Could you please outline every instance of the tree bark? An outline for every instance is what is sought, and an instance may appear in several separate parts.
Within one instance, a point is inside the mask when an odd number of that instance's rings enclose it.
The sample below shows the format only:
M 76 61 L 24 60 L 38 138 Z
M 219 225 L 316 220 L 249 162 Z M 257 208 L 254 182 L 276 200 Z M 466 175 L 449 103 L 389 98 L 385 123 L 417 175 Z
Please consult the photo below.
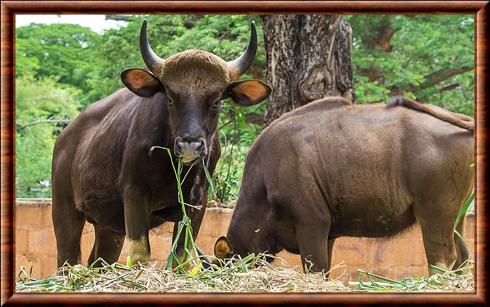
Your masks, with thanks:
M 262 16 L 267 60 L 267 79 L 273 90 L 268 102 L 265 124 L 267 125 L 282 114 L 317 99 L 327 96 L 341 96 L 349 100 L 353 100 L 353 82 L 351 57 L 352 31 L 350 25 L 339 15 L 270 15 Z

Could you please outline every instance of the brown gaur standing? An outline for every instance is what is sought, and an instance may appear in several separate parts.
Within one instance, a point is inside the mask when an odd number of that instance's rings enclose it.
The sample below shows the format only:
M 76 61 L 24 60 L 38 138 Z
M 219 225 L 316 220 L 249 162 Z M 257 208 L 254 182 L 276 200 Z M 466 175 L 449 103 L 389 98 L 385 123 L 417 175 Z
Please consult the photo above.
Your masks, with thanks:
M 129 255 L 135 262 L 148 260 L 150 256 L 148 230 L 166 221 L 179 222 L 183 217 L 177 198 L 177 186 L 168 155 L 162 150 L 149 155 L 150 148 L 155 145 L 166 147 L 173 150 L 174 159 L 181 158 L 186 167 L 200 159 L 192 169 L 183 186 L 185 203 L 202 208 L 187 207 L 195 237 L 198 232 L 206 208 L 208 184 L 203 173 L 203 162 L 212 174 L 220 155 L 220 150 L 217 127 L 221 101 L 229 97 L 236 103 L 243 106 L 253 105 L 267 98 L 271 90 L 267 85 L 257 80 L 235 81 L 252 64 L 257 48 L 257 37 L 255 25 L 251 23 L 251 35 L 248 47 L 238 59 L 228 62 L 213 54 L 199 50 L 186 50 L 163 60 L 152 51 L 147 39 L 145 21 L 142 26 L 140 36 L 140 50 L 148 70 L 135 68 L 125 70 L 120 76 L 127 87 L 91 105 L 63 130 L 55 144 L 52 167 L 53 221 L 57 244 L 59 267 L 66 261 L 74 265 L 80 261 L 80 237 L 86 220 L 95 225 L 95 242 L 88 263 L 92 262 L 100 257 L 110 263 L 117 261 L 126 235 L 129 240 Z M 182 252 L 183 240 L 179 240 L 178 251 Z M 177 227 L 175 222 L 174 239 Z

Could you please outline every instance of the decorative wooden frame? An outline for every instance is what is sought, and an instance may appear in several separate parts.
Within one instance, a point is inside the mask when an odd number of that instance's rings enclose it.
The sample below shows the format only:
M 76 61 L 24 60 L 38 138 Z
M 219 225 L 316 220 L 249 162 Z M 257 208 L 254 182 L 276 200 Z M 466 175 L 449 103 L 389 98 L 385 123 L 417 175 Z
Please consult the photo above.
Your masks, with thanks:
M 488 79 L 488 1 L 307 1 L 168 1 L 2 1 L 1 6 L 1 263 L 1 304 L 23 304 L 42 303 L 72 304 L 97 303 L 124 304 L 239 303 L 368 303 L 489 303 L 487 271 L 488 267 L 488 218 L 486 181 L 488 133 L 487 128 L 487 97 L 486 86 Z M 15 247 L 14 243 L 15 167 L 15 130 L 14 77 L 15 73 L 14 60 L 15 14 L 56 14 L 95 13 L 99 14 L 114 13 L 124 14 L 173 13 L 227 14 L 238 13 L 264 14 L 293 13 L 396 13 L 406 14 L 425 13 L 466 13 L 475 15 L 476 73 L 475 87 L 476 101 L 476 197 L 477 201 L 476 212 L 476 292 L 467 294 L 445 293 L 430 294 L 420 293 L 378 293 L 374 294 L 356 293 L 301 294 L 295 293 L 266 294 L 188 293 L 158 293 L 138 294 L 118 293 L 96 294 L 34 294 L 14 293 L 15 283 L 13 268 Z

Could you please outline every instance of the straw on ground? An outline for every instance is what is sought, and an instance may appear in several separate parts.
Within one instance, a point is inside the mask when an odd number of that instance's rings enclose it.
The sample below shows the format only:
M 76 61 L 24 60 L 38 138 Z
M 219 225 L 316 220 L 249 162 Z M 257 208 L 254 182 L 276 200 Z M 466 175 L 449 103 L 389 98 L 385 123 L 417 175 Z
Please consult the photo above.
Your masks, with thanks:
M 364 281 L 344 283 L 339 280 L 329 280 L 324 273 L 310 273 L 304 274 L 293 269 L 279 267 L 266 261 L 266 255 L 250 255 L 242 259 L 238 258 L 227 262 L 221 267 L 214 266 L 200 271 L 194 276 L 186 273 L 173 272 L 162 268 L 161 264 L 155 262 L 142 265 L 136 265 L 130 268 L 117 263 L 110 265 L 101 260 L 102 267 L 98 268 L 77 265 L 73 266 L 67 265 L 60 268 L 57 275 L 38 280 L 31 278 L 25 270 L 21 269 L 16 286 L 16 291 L 21 292 L 335 292 L 410 291 L 474 291 L 474 279 L 472 274 L 459 275 L 452 271 L 444 272 L 428 277 L 418 277 L 408 278 L 401 281 L 393 281 L 374 274 L 362 271 L 368 278 Z

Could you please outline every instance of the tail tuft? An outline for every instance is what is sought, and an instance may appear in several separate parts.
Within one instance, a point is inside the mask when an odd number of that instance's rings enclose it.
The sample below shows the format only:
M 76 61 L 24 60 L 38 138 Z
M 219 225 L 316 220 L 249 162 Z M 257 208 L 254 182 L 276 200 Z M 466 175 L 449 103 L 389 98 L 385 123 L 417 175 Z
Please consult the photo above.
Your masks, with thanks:
M 393 96 L 390 100 L 386 105 L 387 109 L 393 108 L 399 106 L 403 106 L 403 107 L 428 114 L 434 117 L 451 124 L 467 130 L 474 131 L 474 120 L 467 116 L 461 114 L 455 113 L 442 109 L 438 109 L 433 107 L 402 96 Z

